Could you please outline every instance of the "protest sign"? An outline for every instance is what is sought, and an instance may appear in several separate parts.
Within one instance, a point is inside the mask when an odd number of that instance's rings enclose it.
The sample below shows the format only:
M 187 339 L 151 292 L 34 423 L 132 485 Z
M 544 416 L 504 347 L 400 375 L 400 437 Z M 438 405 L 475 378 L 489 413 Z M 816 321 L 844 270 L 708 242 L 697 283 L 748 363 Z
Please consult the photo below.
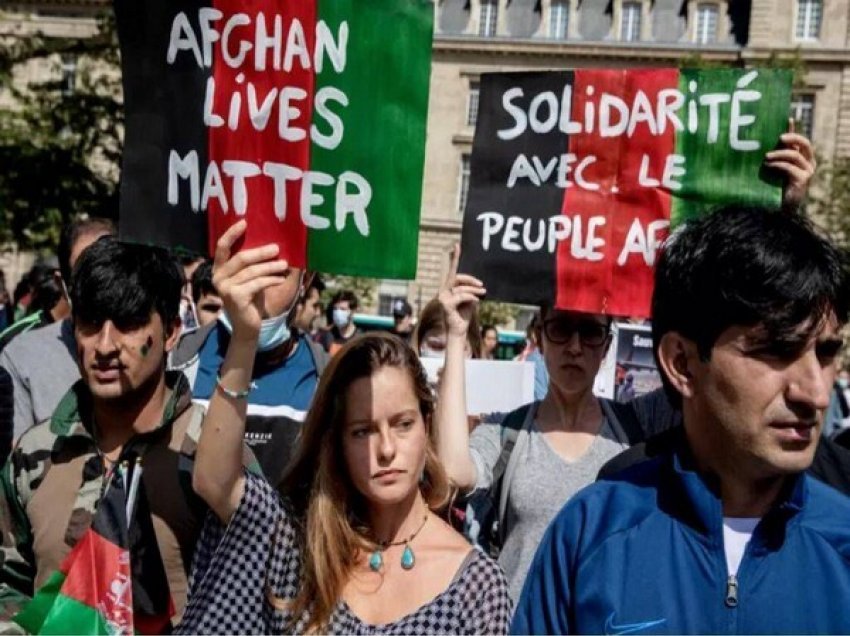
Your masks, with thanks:
M 612 326 L 612 337 L 611 344 L 596 376 L 594 386 L 594 395 L 625 402 L 654 390 L 662 386 L 661 377 L 656 365 L 653 350 L 651 326 L 616 321 Z
M 460 270 L 483 279 L 490 299 L 617 315 L 648 317 L 656 252 L 668 232 L 669 225 L 729 203 L 780 205 L 782 176 L 768 173 L 762 166 L 765 153 L 775 147 L 786 128 L 791 79 L 788 70 L 739 69 L 685 70 L 673 69 L 636 69 L 486 74 L 481 76 L 479 112 L 471 159 L 470 188 L 464 218 Z
M 499 412 L 506 413 L 534 401 L 534 364 L 530 362 L 470 359 L 465 362 L 467 413 L 471 415 L 478 415 Z M 429 382 L 436 386 L 439 372 L 444 367 L 444 360 L 435 358 L 422 358 L 421 361 L 428 377 Z
M 120 233 L 123 240 L 164 245 L 205 253 L 228 227 L 245 216 L 249 226 L 241 248 L 277 242 L 289 264 L 331 273 L 413 279 L 416 269 L 434 4 L 427 0 L 115 0 L 121 51 L 126 114 L 126 138 L 121 178 Z

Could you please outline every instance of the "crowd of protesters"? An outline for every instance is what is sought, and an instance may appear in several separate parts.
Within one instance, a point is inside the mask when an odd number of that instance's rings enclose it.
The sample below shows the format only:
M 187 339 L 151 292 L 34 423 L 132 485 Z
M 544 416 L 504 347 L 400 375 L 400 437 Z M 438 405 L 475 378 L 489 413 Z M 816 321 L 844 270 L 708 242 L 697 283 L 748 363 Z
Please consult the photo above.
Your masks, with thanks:
M 338 290 L 323 307 L 325 284 L 316 274 L 290 267 L 274 244 L 234 251 L 248 223 L 240 220 L 219 239 L 212 261 L 118 241 L 111 221 L 80 220 L 63 229 L 55 263 L 39 264 L 0 302 L 0 450 L 2 456 L 0 615 L 5 631 L 50 632 L 51 610 L 38 603 L 60 572 L 70 578 L 69 556 L 93 532 L 126 534 L 131 578 L 110 583 L 113 607 L 131 607 L 133 629 L 141 633 L 849 633 L 850 613 L 842 610 L 850 593 L 850 429 L 846 371 L 839 376 L 843 328 L 850 318 L 850 261 L 798 210 L 815 168 L 810 142 L 790 132 L 766 163 L 786 173 L 783 207 L 775 210 L 732 204 L 680 226 L 665 244 L 656 268 L 652 313 L 653 346 L 664 388 L 626 401 L 598 398 L 593 383 L 611 343 L 612 317 L 540 306 L 520 359 L 535 364 L 535 401 L 505 415 L 467 413 L 467 360 L 495 358 L 499 331 L 478 321 L 477 308 L 487 292 L 480 280 L 458 271 L 459 252 L 455 248 L 443 287 L 417 316 L 405 298 L 392 302 L 393 328 L 387 333 L 362 333 L 353 319 L 360 301 L 352 291 Z M 423 358 L 440 358 L 443 366 L 436 386 L 425 377 Z

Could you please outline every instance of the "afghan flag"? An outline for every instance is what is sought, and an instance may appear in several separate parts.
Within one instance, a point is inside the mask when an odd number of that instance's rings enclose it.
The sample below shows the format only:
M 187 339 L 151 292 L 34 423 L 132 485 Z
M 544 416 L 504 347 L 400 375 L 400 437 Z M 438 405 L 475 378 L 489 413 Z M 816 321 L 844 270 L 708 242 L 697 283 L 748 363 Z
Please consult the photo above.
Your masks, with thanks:
M 115 470 L 103 497 L 99 503 L 90 527 L 76 544 L 61 565 L 13 620 L 31 634 L 75 634 L 96 635 L 119 634 L 157 634 L 170 632 L 174 608 L 161 559 L 159 554 L 143 487 L 130 487 Z M 134 523 L 128 528 L 128 510 Z M 132 470 L 141 472 L 138 465 Z
M 471 160 L 470 189 L 463 224 L 461 270 L 483 279 L 490 299 L 625 316 L 649 317 L 655 257 L 671 225 L 727 204 L 780 206 L 782 177 L 763 168 L 764 154 L 776 147 L 787 125 L 791 78 L 789 71 L 756 69 L 686 69 L 580 70 L 573 71 L 495 74 L 481 76 L 480 107 Z
M 330 273 L 414 279 L 416 270 L 434 8 L 430 0 L 114 0 L 122 57 L 126 128 L 120 195 L 120 234 L 122 239 L 212 253 L 217 238 L 241 217 L 249 220 L 243 248 L 276 242 L 291 265 Z

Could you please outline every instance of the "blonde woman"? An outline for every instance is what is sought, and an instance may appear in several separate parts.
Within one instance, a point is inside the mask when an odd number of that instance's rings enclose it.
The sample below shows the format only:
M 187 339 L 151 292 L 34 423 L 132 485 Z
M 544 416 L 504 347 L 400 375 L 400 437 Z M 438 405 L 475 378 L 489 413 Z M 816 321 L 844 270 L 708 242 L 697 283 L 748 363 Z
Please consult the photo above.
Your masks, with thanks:
M 423 370 L 414 353 L 401 340 L 389 335 L 364 335 L 346 344 L 327 367 L 304 425 L 299 448 L 278 489 L 241 469 L 241 447 L 252 364 L 259 330 L 261 293 L 288 275 L 285 263 L 275 260 L 276 247 L 250 249 L 230 259 L 230 248 L 245 229 L 241 222 L 222 237 L 216 255 L 216 283 L 233 326 L 232 337 L 198 447 L 193 484 L 215 513 L 207 522 L 196 556 L 188 607 L 178 631 L 185 633 L 506 633 L 511 611 L 505 578 L 496 564 L 457 534 L 438 514 L 449 502 L 450 490 L 447 478 L 436 456 L 431 423 L 434 407 Z

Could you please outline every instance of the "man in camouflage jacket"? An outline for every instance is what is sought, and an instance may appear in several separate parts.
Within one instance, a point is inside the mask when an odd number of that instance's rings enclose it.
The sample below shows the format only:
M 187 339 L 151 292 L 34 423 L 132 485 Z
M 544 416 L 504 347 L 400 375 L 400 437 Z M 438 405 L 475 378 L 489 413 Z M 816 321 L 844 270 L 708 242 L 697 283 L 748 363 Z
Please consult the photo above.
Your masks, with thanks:
M 131 457 L 141 457 L 143 468 L 138 502 L 145 500 L 153 531 L 141 539 L 137 549 L 158 551 L 178 620 L 185 605 L 188 573 L 207 508 L 192 490 L 191 471 L 203 413 L 201 407 L 192 404 L 188 382 L 180 372 L 165 372 L 165 358 L 176 342 L 180 330 L 178 307 L 182 278 L 174 262 L 165 253 L 148 247 L 125 245 L 107 237 L 87 249 L 75 268 L 71 296 L 81 378 L 62 400 L 50 421 L 31 428 L 20 440 L 0 475 L 0 529 L 2 533 L 2 566 L 0 570 L 0 620 L 8 621 L 58 567 L 90 526 L 111 470 Z

